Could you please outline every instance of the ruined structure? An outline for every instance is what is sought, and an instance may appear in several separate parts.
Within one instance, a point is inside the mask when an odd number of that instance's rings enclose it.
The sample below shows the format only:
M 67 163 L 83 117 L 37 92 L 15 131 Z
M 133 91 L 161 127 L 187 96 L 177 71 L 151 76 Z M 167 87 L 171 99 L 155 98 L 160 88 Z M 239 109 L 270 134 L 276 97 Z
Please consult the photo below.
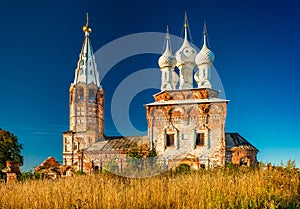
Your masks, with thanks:
M 8 161 L 6 161 L 6 167 L 0 171 L 4 172 L 2 173 L 6 173 L 6 182 L 8 183 L 12 183 L 17 181 L 17 176 L 20 172 L 20 166 L 18 162 Z
M 65 166 L 60 165 L 60 164 L 55 158 L 50 156 L 46 159 L 38 166 L 34 167 L 34 170 L 35 174 L 40 174 L 41 176 L 41 178 L 48 179 L 56 179 L 62 177 L 68 176 L 72 176 L 73 175 L 75 170 L 74 170 L 73 166 L 63 165 Z
M 89 172 L 103 168 L 111 159 L 115 159 L 119 169 L 127 165 L 125 156 L 131 146 L 138 144 L 143 145 L 147 144 L 150 149 L 156 149 L 159 158 L 163 159 L 166 166 L 171 166 L 185 163 L 197 169 L 223 166 L 227 163 L 253 165 L 257 164 L 256 155 L 258 150 L 237 133 L 225 133 L 225 125 L 228 100 L 220 98 L 218 89 L 214 89 L 210 79 L 215 55 L 208 47 L 206 26 L 204 26 L 203 37 L 204 41 L 201 49 L 198 53 L 188 39 L 188 24 L 187 19 L 185 15 L 184 30 L 184 37 L 182 45 L 173 56 L 171 46 L 168 29 L 166 36 L 166 47 L 158 62 L 162 74 L 161 79 L 161 91 L 154 95 L 154 102 L 146 105 L 146 117 L 148 124 L 148 135 L 139 137 L 135 136 L 129 137 L 105 137 L 104 132 L 104 91 L 99 82 L 99 76 L 90 40 L 91 29 L 88 24 L 88 18 L 86 25 L 82 28 L 85 34 L 84 41 L 75 73 L 75 78 L 70 87 L 70 130 L 63 133 L 63 164 L 72 166 L 77 170 Z M 175 71 L 176 66 L 179 70 L 179 77 Z M 193 85 L 194 80 L 198 83 L 195 89 Z M 195 65 L 197 69 L 194 74 Z
M 238 165 L 255 166 L 257 163 L 257 159 L 256 157 L 258 150 L 244 138 L 239 134 L 237 133 L 227 133 L 225 134 L 226 152 L 226 162 L 231 162 L 236 165 Z

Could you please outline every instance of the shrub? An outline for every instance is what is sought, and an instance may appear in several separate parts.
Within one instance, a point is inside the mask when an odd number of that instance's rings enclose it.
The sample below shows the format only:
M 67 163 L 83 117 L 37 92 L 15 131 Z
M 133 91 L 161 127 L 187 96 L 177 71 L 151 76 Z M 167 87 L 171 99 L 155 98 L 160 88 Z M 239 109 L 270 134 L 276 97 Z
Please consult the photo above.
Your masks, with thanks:
M 189 165 L 185 164 L 181 164 L 175 168 L 175 173 L 178 174 L 185 174 L 190 173 L 191 169 Z

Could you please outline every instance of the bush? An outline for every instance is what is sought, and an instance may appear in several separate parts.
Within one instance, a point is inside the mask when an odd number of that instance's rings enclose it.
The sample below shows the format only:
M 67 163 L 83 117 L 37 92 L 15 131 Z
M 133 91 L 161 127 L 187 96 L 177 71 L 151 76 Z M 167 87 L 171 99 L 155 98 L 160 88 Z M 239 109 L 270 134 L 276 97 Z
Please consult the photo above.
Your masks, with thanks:
M 175 173 L 178 174 L 185 174 L 190 173 L 191 169 L 189 165 L 185 164 L 181 164 L 175 168 Z
M 27 171 L 25 171 L 20 173 L 18 176 L 18 180 L 22 181 L 31 180 L 38 180 L 43 178 L 43 177 L 42 173 L 38 173 L 34 172 L 31 170 Z

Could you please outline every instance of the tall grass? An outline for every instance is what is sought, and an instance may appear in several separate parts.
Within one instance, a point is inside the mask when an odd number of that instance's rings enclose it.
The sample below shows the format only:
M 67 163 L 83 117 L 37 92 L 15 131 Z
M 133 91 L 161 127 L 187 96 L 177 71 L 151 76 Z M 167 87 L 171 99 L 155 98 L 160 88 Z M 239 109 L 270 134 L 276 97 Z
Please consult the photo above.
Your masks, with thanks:
M 300 208 L 300 179 L 299 171 L 283 169 L 276 169 L 268 171 L 261 171 L 257 169 L 215 169 L 206 171 L 192 172 L 185 174 L 175 174 L 169 173 L 154 177 L 145 179 L 134 179 L 124 178 L 107 174 L 102 174 L 90 176 L 78 176 L 70 178 L 55 180 L 31 180 L 20 182 L 13 184 L 0 184 L 0 208 L 103 208 L 107 209 L 126 208 L 142 208 L 146 209 L 159 208 L 296 208 Z

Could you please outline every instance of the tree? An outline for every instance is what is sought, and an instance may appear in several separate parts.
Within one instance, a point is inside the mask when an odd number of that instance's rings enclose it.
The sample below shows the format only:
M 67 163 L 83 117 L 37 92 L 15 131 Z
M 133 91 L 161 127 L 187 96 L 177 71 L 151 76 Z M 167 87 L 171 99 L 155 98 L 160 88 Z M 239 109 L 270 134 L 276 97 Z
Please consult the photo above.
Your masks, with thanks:
M 139 145 L 137 143 L 133 144 L 132 144 L 126 156 L 126 161 L 128 166 L 127 169 L 127 173 L 134 177 L 146 177 L 156 175 L 162 171 L 164 170 L 163 165 L 156 160 L 158 160 L 156 150 L 154 146 L 152 150 L 147 144 Z
M 23 148 L 22 144 L 19 144 L 16 136 L 8 131 L 7 131 L 0 129 L 0 171 L 4 168 L 6 167 L 6 161 L 12 161 L 17 162 L 21 165 L 19 166 L 23 165 L 23 156 L 21 155 L 21 151 Z

